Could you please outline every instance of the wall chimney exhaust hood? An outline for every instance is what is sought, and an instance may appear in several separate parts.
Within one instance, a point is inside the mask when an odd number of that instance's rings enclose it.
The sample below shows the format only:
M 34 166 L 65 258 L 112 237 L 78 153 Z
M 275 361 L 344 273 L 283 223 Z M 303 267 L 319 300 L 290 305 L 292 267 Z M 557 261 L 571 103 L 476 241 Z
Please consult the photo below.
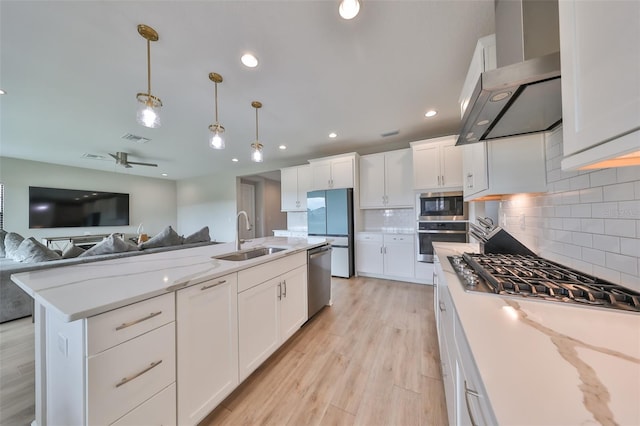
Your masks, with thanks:
M 456 145 L 460 145 L 507 137 L 554 130 L 562 121 L 558 12 L 558 0 L 496 0 L 496 52 L 498 68 L 481 74 L 462 119 L 462 128 Z

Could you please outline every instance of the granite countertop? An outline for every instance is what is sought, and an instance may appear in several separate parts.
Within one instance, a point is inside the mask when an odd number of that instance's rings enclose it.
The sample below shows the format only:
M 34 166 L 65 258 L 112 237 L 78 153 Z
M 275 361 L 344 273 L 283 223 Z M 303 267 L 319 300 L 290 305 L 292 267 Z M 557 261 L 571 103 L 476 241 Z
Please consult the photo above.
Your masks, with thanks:
M 607 424 L 640 425 L 640 315 L 565 304 L 465 292 L 447 257 L 465 252 L 477 252 L 477 244 L 434 243 L 452 299 L 492 408 L 499 424 L 510 425 L 566 425 Z
M 120 307 L 254 266 L 325 244 L 327 239 L 315 237 L 306 238 L 268 237 L 255 239 L 242 245 L 242 250 L 265 246 L 285 248 L 286 250 L 273 254 L 244 261 L 231 261 L 219 260 L 212 257 L 235 251 L 235 243 L 226 243 L 179 250 L 86 263 L 63 267 L 13 274 L 12 280 L 39 303 L 56 312 L 66 321 L 70 321 L 95 315 Z

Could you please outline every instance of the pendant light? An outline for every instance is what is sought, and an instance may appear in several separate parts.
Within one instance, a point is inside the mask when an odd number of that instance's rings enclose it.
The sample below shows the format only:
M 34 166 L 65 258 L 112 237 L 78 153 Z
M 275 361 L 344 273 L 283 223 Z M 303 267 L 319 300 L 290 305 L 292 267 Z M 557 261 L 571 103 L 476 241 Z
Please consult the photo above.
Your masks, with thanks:
M 219 124 L 218 117 L 217 84 L 222 82 L 223 80 L 222 76 L 216 73 L 209 73 L 209 79 L 214 82 L 215 86 L 215 123 L 209 126 L 210 133 L 209 144 L 211 148 L 221 150 L 225 148 L 225 142 L 222 136 L 225 130 L 223 126 Z
M 150 54 L 150 42 L 159 40 L 158 33 L 152 28 L 141 23 L 137 28 L 140 35 L 147 40 L 147 70 L 148 88 L 147 93 L 138 93 L 136 96 L 139 103 L 137 114 L 137 122 L 146 127 L 153 128 L 160 127 L 160 122 L 159 111 L 162 106 L 162 101 L 151 94 L 151 77 Z
M 262 107 L 261 102 L 257 101 L 252 101 L 251 105 L 256 111 L 256 138 L 255 142 L 251 144 L 252 151 L 251 158 L 252 162 L 263 162 L 263 152 L 262 154 L 263 145 L 259 142 L 258 133 L 258 109 Z
M 342 18 L 346 20 L 353 19 L 359 12 L 360 8 L 360 4 L 359 0 L 341 0 L 339 7 L 339 13 Z

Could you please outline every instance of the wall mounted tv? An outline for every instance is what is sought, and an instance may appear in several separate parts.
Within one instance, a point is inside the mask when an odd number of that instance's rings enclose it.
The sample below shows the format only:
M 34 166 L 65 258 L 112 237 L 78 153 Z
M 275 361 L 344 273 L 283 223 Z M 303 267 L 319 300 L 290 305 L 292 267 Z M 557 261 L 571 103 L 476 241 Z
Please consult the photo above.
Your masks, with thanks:
M 129 194 L 108 192 L 37 187 L 29 187 L 29 228 L 81 227 L 104 226 L 114 226 L 129 225 Z

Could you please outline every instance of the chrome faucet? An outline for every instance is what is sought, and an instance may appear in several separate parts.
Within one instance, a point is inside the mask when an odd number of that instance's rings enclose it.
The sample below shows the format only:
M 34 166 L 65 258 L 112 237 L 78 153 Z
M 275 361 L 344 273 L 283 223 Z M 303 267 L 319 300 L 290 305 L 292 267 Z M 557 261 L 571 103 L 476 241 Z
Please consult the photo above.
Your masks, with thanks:
M 240 238 L 240 215 L 244 215 L 246 223 L 246 230 L 250 230 L 251 229 L 251 225 L 248 217 L 246 211 L 239 211 L 236 217 L 236 251 L 242 250 L 241 249 L 241 243 L 243 242 Z

